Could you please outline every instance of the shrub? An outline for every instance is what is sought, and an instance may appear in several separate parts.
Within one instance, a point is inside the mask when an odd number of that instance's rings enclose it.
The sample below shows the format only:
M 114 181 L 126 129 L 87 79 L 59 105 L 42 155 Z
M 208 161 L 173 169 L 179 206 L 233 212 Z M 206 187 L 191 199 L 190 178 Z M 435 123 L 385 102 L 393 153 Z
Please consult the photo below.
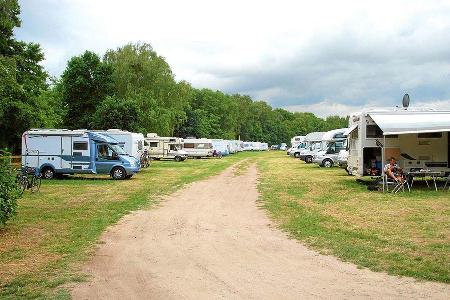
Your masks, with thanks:
M 10 153 L 0 150 L 0 225 L 4 225 L 11 217 L 15 215 L 17 206 L 17 199 L 20 197 L 21 193 L 16 181 L 16 175 L 10 164 L 11 160 Z

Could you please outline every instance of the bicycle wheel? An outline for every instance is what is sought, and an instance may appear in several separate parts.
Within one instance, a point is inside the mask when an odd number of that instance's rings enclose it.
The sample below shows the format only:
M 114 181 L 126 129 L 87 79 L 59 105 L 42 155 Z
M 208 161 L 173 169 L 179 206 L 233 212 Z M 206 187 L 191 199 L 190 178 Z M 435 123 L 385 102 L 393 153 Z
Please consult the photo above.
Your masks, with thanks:
M 39 176 L 33 176 L 31 186 L 31 192 L 38 192 L 40 188 L 41 184 L 41 177 Z
M 23 194 L 23 192 L 27 189 L 28 185 L 28 179 L 26 175 L 20 175 L 20 177 L 18 179 L 18 184 L 20 188 L 21 194 Z

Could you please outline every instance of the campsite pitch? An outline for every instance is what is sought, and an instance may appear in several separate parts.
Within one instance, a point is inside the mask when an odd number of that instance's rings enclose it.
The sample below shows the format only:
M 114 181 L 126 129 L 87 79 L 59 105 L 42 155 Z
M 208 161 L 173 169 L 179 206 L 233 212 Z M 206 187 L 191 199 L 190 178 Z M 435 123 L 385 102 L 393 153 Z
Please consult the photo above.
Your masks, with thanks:
M 207 298 L 245 299 L 316 298 L 423 298 L 446 299 L 450 293 L 450 286 L 442 283 L 417 281 L 409 278 L 401 278 L 357 268 L 354 264 L 345 263 L 331 256 L 322 255 L 310 250 L 277 229 L 258 204 L 257 171 L 254 164 L 248 164 L 236 171 L 230 168 L 219 175 L 206 180 L 194 183 L 170 196 L 155 209 L 138 211 L 122 218 L 118 224 L 109 228 L 102 238 L 102 243 L 91 260 L 83 269 L 90 276 L 86 282 L 75 285 L 72 290 L 72 295 L 75 299 L 100 298 L 106 299 L 129 298 L 173 299 L 186 298 L 194 299 Z

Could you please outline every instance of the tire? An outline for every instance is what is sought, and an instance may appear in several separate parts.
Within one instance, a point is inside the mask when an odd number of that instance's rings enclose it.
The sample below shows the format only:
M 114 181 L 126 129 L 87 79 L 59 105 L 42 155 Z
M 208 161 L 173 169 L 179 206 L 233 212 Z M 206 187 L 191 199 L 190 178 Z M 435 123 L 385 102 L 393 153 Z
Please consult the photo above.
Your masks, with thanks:
M 41 174 L 42 174 L 42 178 L 47 179 L 51 179 L 55 178 L 55 172 L 53 168 L 49 167 L 44 167 Z
M 114 167 L 111 171 L 111 177 L 115 180 L 121 180 L 125 179 L 127 175 L 125 169 L 122 167 Z
M 31 188 L 31 192 L 38 192 L 40 190 L 41 182 L 41 177 L 34 176 L 32 179 Z
M 333 161 L 329 159 L 325 159 L 322 163 L 322 167 L 323 166 L 327 168 L 329 168 L 333 167 Z
M 295 154 L 294 152 L 294 157 L 297 158 L 299 158 L 300 155 L 297 151 Z
M 312 163 L 312 156 L 309 156 L 305 157 L 305 163 L 309 164 Z
M 21 175 L 19 175 L 18 180 L 18 184 L 20 188 L 20 194 L 22 195 L 27 188 L 28 186 L 28 180 L 27 176 Z
M 178 162 L 182 161 L 182 157 L 178 156 L 177 156 L 173 159 L 177 162 Z

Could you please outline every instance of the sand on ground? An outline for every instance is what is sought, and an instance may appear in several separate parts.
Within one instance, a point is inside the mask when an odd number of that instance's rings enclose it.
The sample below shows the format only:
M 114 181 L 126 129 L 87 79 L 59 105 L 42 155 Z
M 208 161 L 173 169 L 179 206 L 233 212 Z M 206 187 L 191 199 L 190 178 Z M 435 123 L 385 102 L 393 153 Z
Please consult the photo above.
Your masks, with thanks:
M 116 225 L 109 228 L 102 237 L 102 243 L 90 261 L 84 266 L 83 271 L 90 275 L 88 281 L 75 285 L 71 290 L 73 299 L 310 299 L 331 298 L 348 299 L 352 298 L 429 299 L 450 299 L 450 286 L 442 283 L 420 282 L 410 278 L 397 277 L 358 268 L 352 264 L 343 262 L 331 256 L 322 255 L 307 248 L 298 241 L 290 239 L 273 224 L 264 210 L 258 206 L 257 169 L 253 164 L 243 175 L 235 176 L 231 167 L 219 175 L 206 180 L 194 183 L 168 197 L 157 208 L 135 212 L 125 217 Z

